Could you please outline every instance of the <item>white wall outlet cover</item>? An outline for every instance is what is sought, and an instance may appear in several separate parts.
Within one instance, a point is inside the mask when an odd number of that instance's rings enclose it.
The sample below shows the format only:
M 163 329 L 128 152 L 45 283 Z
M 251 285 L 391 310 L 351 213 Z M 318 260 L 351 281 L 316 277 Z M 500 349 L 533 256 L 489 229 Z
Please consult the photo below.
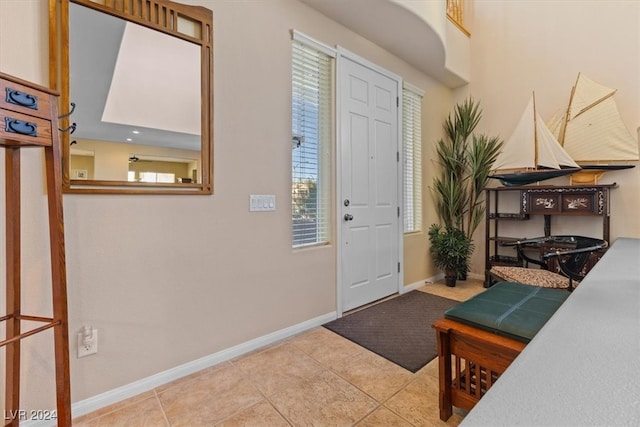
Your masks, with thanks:
M 77 334 L 77 357 L 79 358 L 98 353 L 98 330 L 95 328 L 88 328 L 83 330 Z

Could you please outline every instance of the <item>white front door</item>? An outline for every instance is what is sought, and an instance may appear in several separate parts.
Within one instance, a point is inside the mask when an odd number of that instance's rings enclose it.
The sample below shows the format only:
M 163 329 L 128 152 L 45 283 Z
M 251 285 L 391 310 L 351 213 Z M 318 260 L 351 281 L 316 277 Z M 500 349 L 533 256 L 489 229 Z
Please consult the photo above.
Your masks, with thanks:
M 399 288 L 399 172 L 398 101 L 400 82 L 398 78 L 351 54 L 347 56 L 340 54 L 338 68 L 339 72 L 340 156 L 339 203 L 340 239 L 340 288 L 338 293 L 342 311 L 347 311 L 397 292 Z

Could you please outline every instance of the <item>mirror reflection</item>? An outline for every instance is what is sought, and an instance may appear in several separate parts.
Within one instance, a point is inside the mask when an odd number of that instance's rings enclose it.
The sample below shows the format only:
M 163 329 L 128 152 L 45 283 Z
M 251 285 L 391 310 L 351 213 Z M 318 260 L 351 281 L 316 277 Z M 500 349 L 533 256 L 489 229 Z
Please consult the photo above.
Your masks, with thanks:
M 137 182 L 178 183 L 197 183 L 201 181 L 200 166 L 200 151 L 186 150 L 154 146 L 77 139 L 70 149 L 69 166 L 70 180 L 103 180 Z M 153 173 L 170 173 L 174 176 L 172 180 L 167 179 L 152 181 L 148 179 L 142 180 L 131 176 L 130 171 Z M 140 159 L 140 164 L 136 166 L 131 163 L 137 163 Z M 145 170 L 141 169 L 144 164 Z
M 163 187 L 159 192 L 187 190 L 210 194 L 212 177 L 210 153 L 211 109 L 211 14 L 208 10 L 162 0 L 157 1 L 168 7 L 133 11 L 119 11 L 113 6 L 94 3 L 90 0 L 58 0 L 62 14 L 68 13 L 68 33 L 61 27 L 61 58 L 65 57 L 64 50 L 68 48 L 68 65 L 63 62 L 61 72 L 63 106 L 69 103 L 75 103 L 75 109 L 68 120 L 77 124 L 74 134 L 63 136 L 64 167 L 68 178 L 67 190 L 81 187 L 87 192 L 86 185 L 101 193 L 99 186 L 109 186 L 109 194 L 120 185 L 125 193 L 138 183 L 148 192 L 153 192 L 153 186 Z

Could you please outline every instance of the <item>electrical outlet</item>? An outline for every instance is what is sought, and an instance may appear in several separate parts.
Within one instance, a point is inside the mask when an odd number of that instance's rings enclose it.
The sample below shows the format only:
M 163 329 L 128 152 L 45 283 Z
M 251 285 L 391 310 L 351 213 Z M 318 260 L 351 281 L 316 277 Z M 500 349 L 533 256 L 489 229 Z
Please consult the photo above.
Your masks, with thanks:
M 85 326 L 77 335 L 77 357 L 79 358 L 98 353 L 98 331 L 96 328 Z

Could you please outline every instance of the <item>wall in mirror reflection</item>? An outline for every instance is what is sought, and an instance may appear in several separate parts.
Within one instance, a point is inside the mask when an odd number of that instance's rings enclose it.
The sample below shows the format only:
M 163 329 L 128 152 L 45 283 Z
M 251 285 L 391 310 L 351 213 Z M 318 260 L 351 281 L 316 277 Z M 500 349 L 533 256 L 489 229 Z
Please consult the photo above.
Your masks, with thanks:
M 110 142 L 82 139 L 76 139 L 76 143 L 70 149 L 70 180 L 105 180 L 139 182 L 179 183 L 201 183 L 201 168 L 199 151 Z

